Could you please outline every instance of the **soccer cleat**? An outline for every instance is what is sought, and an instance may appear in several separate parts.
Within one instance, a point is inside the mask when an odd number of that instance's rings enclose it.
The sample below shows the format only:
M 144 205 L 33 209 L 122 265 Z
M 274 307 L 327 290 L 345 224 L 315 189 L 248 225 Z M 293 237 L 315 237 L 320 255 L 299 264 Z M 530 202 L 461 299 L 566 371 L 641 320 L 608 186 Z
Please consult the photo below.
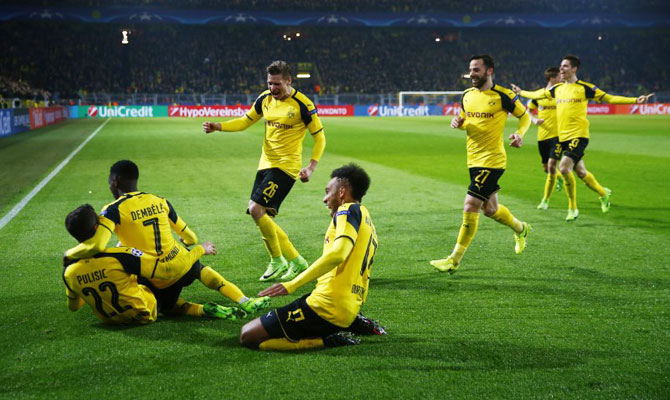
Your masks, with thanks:
M 288 268 L 288 264 L 283 256 L 277 260 L 273 260 L 269 263 L 265 272 L 259 279 L 261 281 L 266 281 L 277 277 Z
M 289 267 L 286 273 L 279 278 L 283 281 L 290 281 L 303 271 L 307 269 L 309 266 L 308 262 L 301 256 L 297 256 L 294 260 L 289 261 Z
M 549 205 L 549 204 L 548 200 L 544 199 L 543 198 L 541 202 L 537 207 L 537 209 L 540 210 L 547 210 Z
M 266 297 L 258 297 L 256 298 L 252 297 L 247 300 L 239 305 L 241 309 L 248 313 L 254 313 L 261 310 L 267 308 L 270 302 L 270 297 L 264 296 Z
M 604 188 L 605 192 L 604 196 L 599 198 L 601 203 L 601 209 L 603 213 L 607 213 L 609 211 L 611 203 L 610 204 L 610 199 L 612 192 L 609 188 Z
M 568 212 L 568 214 L 566 218 L 566 222 L 572 222 L 576 220 L 578 218 L 579 214 L 579 210 L 577 209 L 569 209 Z
M 225 319 L 230 320 L 235 320 L 238 318 L 243 318 L 247 315 L 245 311 L 236 307 L 228 307 L 222 306 L 212 302 L 203 305 L 203 313 L 207 316 L 213 318 Z
M 360 344 L 360 339 L 356 338 L 351 332 L 341 331 L 330 335 L 323 338 L 324 347 L 330 348 L 334 347 L 338 347 L 352 345 L 356 345 Z
M 455 263 L 452 257 L 450 256 L 445 259 L 433 260 L 429 262 L 433 267 L 442 272 L 448 272 L 451 274 L 455 273 L 459 263 Z
M 387 333 L 386 329 L 377 321 L 368 318 L 359 313 L 356 317 L 352 324 L 347 328 L 347 331 L 355 334 L 364 335 L 386 335 Z
M 523 221 L 523 232 L 514 234 L 515 244 L 515 253 L 520 255 L 524 251 L 527 245 L 527 238 L 532 230 L 531 225 Z
M 564 180 L 562 176 L 561 177 L 557 177 L 556 185 L 555 187 L 555 191 L 558 192 L 562 191 L 562 190 L 564 186 Z

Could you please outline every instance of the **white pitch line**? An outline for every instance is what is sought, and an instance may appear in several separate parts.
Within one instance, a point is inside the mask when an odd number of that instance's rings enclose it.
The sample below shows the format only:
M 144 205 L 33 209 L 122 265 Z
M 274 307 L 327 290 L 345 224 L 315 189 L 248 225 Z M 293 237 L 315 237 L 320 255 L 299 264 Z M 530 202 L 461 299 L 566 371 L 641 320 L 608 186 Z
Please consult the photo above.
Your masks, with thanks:
M 0 220 L 0 230 L 11 221 L 43 187 L 65 167 L 69 162 L 109 121 L 112 118 L 108 118 L 105 122 L 100 125 L 92 134 L 87 137 L 83 143 L 79 146 L 63 161 L 28 194 L 18 203 L 4 216 Z

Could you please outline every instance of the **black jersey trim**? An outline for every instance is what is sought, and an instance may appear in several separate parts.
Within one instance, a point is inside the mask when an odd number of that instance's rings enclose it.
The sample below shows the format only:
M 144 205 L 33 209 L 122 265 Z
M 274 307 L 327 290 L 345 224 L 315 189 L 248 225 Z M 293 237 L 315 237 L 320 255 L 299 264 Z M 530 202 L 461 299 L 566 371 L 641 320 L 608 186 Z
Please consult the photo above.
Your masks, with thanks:
M 347 235 L 343 235 L 336 237 L 334 240 L 334 241 L 341 238 L 345 238 L 349 239 L 352 243 L 353 244 L 355 245 L 355 240 L 349 236 Z
M 169 201 L 166 200 L 168 206 L 170 210 L 168 214 L 168 218 L 174 223 L 176 223 L 178 218 L 176 211 Z
M 496 89 L 496 85 L 494 84 L 491 89 L 492 90 L 497 93 L 498 93 L 501 98 L 501 102 L 502 108 L 513 114 L 515 108 L 514 103 L 518 96 L 514 96 L 516 97 L 514 99 L 510 99 L 510 97 L 505 93 L 501 91 Z
M 97 254 L 92 257 L 95 258 L 99 258 L 108 257 L 115 258 L 121 265 L 124 270 L 125 271 L 130 274 L 141 275 L 141 262 L 140 258 L 131 254 L 125 253 L 107 253 L 103 252 Z
M 301 118 L 305 125 L 309 125 L 312 121 L 312 117 L 305 103 L 298 99 L 297 96 L 299 92 L 296 88 L 295 91 L 293 95 L 291 96 L 296 102 L 299 105 Z
M 254 104 L 254 108 L 256 112 L 260 115 L 263 115 L 263 111 L 262 106 L 263 100 L 271 93 L 264 93 L 266 94 L 261 94 L 257 99 Z
M 322 127 L 321 129 L 320 129 L 317 131 L 313 133 L 311 133 L 311 135 L 315 135 L 324 130 L 323 129 Z
M 595 99 L 595 94 L 596 94 L 595 90 L 585 83 L 585 82 L 578 80 L 576 83 L 584 87 L 585 93 L 585 97 L 588 99 Z

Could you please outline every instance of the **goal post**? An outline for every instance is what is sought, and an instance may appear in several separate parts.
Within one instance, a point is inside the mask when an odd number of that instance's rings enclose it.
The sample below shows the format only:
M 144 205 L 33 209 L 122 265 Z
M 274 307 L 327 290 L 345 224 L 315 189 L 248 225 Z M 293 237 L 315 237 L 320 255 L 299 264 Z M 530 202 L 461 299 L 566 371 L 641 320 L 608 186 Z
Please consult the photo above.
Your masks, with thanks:
M 415 105 L 417 103 L 428 105 L 450 105 L 459 102 L 463 91 L 400 91 L 398 94 L 398 116 L 404 116 L 403 108 L 404 106 Z

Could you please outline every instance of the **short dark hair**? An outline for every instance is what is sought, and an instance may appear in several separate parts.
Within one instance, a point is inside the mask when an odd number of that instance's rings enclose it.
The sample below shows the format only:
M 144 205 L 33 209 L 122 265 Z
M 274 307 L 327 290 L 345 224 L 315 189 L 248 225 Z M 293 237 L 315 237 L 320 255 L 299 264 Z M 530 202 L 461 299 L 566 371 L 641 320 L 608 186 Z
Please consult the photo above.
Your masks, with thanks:
M 547 81 L 548 81 L 552 78 L 555 78 L 560 72 L 559 68 L 555 67 L 548 67 L 544 72 L 544 76 L 546 80 Z
M 486 54 L 482 55 L 475 55 L 471 57 L 469 61 L 480 59 L 482 60 L 486 68 L 486 69 L 493 68 L 494 68 L 494 62 L 491 56 Z
M 354 199 L 360 202 L 370 186 L 370 179 L 367 173 L 359 166 L 353 163 L 351 163 L 333 170 L 330 177 L 339 179 L 345 181 L 350 188 Z
M 570 63 L 571 67 L 575 67 L 579 68 L 581 63 L 579 58 L 577 56 L 571 55 L 567 55 L 563 57 L 563 60 L 568 60 Z
M 281 74 L 283 79 L 291 78 L 291 73 L 289 65 L 285 61 L 277 60 L 271 63 L 266 69 L 267 73 L 271 75 L 276 75 Z
M 65 226 L 68 232 L 80 242 L 83 242 L 94 236 L 96 230 L 95 225 L 98 221 L 96 212 L 90 204 L 85 204 L 80 206 L 68 214 L 65 220 Z
M 139 170 L 136 164 L 129 160 L 120 160 L 113 164 L 110 169 L 110 175 L 115 175 L 119 177 L 122 181 L 137 181 L 139 177 Z

